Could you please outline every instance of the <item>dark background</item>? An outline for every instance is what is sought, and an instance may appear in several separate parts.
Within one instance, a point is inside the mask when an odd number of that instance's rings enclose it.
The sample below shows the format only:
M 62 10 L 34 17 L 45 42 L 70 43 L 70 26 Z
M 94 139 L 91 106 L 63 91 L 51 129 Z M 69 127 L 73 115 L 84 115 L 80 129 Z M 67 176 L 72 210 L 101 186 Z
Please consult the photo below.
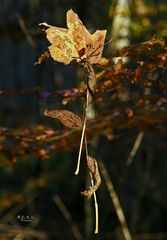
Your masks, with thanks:
M 76 224 L 85 239 L 95 239 L 93 233 L 94 225 L 94 209 L 93 202 L 88 202 L 83 199 L 79 192 L 85 188 L 87 176 L 85 166 L 81 169 L 81 173 L 77 178 L 74 174 L 76 164 L 77 152 L 73 151 L 69 152 L 62 152 L 51 156 L 49 159 L 43 160 L 34 155 L 29 155 L 18 160 L 16 164 L 0 168 L 0 225 L 5 226 L 7 230 L 2 232 L 2 239 L 15 239 L 9 237 L 7 233 L 17 225 L 20 229 L 16 235 L 25 227 L 29 227 L 29 231 L 36 230 L 40 232 L 45 232 L 49 239 L 76 239 L 71 229 L 72 223 Z M 117 1 L 102 0 L 94 1 L 87 0 L 83 1 L 77 0 L 70 1 L 19 0 L 0 0 L 0 90 L 19 90 L 25 88 L 40 87 L 49 92 L 60 89 L 78 87 L 84 78 L 75 64 L 67 66 L 48 60 L 37 66 L 33 66 L 38 58 L 47 48 L 48 42 L 38 26 L 41 21 L 49 24 L 62 27 L 66 27 L 66 11 L 72 8 L 79 16 L 88 29 L 93 32 L 97 29 L 108 29 L 107 40 L 112 37 L 112 25 L 114 17 L 114 11 Z M 120 200 L 127 222 L 130 231 L 135 239 L 167 239 L 167 206 L 166 201 L 167 197 L 166 188 L 167 183 L 166 174 L 167 167 L 166 136 L 159 132 L 146 132 L 140 147 L 131 165 L 127 167 L 126 162 L 139 130 L 135 129 L 116 132 L 116 138 L 109 142 L 105 136 L 100 136 L 93 151 L 97 159 L 103 159 L 106 165 Z M 60 124 L 44 117 L 43 113 L 46 108 L 57 108 L 61 105 L 56 98 L 39 97 L 34 94 L 7 94 L 0 96 L 0 128 L 15 128 L 42 124 L 56 129 L 61 128 Z M 129 1 L 130 9 L 130 29 L 129 42 L 134 43 L 145 41 L 154 35 L 162 37 L 166 39 L 167 35 L 166 22 L 167 6 L 166 1 Z M 104 180 L 98 192 L 99 212 L 99 234 L 98 239 L 123 239 L 121 227 L 105 185 Z M 72 215 L 73 221 L 67 221 L 53 199 L 55 195 L 59 196 Z M 30 215 L 37 219 L 29 223 L 21 223 L 15 218 L 19 215 Z M 82 111 L 81 105 L 78 105 L 76 100 L 70 108 L 80 112 Z M 18 239 L 42 239 L 42 237 L 36 237 L 26 234 Z M 145 8 L 145 12 L 140 14 L 138 9 L 141 5 Z M 104 53 L 109 56 L 111 50 L 109 46 Z M 3 157 L 0 153 L 0 161 L 3 162 Z M 28 36 L 23 30 L 27 30 Z

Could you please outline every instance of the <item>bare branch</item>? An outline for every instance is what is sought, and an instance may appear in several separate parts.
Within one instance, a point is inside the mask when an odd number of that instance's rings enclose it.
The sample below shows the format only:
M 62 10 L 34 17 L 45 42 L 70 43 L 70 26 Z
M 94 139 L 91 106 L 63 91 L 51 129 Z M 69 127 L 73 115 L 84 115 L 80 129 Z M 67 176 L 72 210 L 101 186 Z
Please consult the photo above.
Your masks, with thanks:
M 139 134 L 138 134 L 134 144 L 128 157 L 127 161 L 127 165 L 130 165 L 132 162 L 139 148 L 141 143 L 144 136 L 144 132 L 142 131 L 140 131 Z
M 17 16 L 18 22 L 22 31 L 24 34 L 26 38 L 28 43 L 29 43 L 32 48 L 35 48 L 36 46 L 36 44 L 27 28 L 26 27 L 25 23 L 21 15 L 18 13 Z
M 4 232 L 5 234 L 5 236 L 14 236 L 18 234 L 23 234 L 21 235 L 27 238 L 28 237 L 32 237 L 42 240 L 48 240 L 48 237 L 46 233 L 42 231 L 38 231 L 33 229 L 34 228 L 26 227 L 21 227 L 17 225 L 17 226 L 5 224 L 0 224 L 0 228 L 1 236 Z
M 101 161 L 99 161 L 99 165 L 101 172 L 106 184 L 108 191 L 113 203 L 119 221 L 121 225 L 121 227 L 125 240 L 132 240 L 132 237 L 129 230 L 127 225 L 125 216 L 122 208 L 117 194 L 115 190 L 112 182 L 110 178 L 106 168 L 103 162 Z
M 72 216 L 68 209 L 66 207 L 61 199 L 58 195 L 55 195 L 54 198 L 54 200 L 57 206 L 62 213 L 65 218 L 71 225 L 71 229 L 74 235 L 77 240 L 84 240 L 84 239 L 76 224 L 74 224 L 72 220 Z

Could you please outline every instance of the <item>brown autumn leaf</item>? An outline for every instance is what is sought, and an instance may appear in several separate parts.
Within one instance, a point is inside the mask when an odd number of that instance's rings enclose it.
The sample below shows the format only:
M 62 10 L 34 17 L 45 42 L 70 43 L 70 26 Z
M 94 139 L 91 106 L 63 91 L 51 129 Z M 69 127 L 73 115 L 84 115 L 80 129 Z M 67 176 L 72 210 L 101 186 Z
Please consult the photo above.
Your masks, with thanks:
M 117 74 L 122 70 L 123 66 L 123 60 L 121 58 L 119 59 L 118 60 L 114 67 L 113 68 L 115 74 Z
M 45 51 L 38 59 L 38 61 L 34 63 L 34 65 L 41 64 L 45 58 L 49 58 L 50 56 L 50 55 L 49 51 Z
M 45 110 L 44 115 L 49 117 L 58 119 L 64 126 L 71 128 L 81 128 L 82 126 L 82 121 L 80 117 L 72 112 L 67 110 L 54 110 L 48 111 L 50 110 Z
M 85 198 L 89 199 L 92 195 L 99 187 L 101 183 L 101 179 L 100 174 L 98 169 L 98 165 L 96 160 L 90 156 L 88 156 L 87 163 L 88 168 L 90 172 L 92 175 L 94 181 L 94 185 L 89 187 L 89 189 L 82 192 L 81 193 Z
M 135 57 L 137 58 L 140 54 L 144 52 L 149 51 L 151 50 L 153 53 L 154 47 L 155 47 L 159 45 L 159 46 L 163 47 L 165 46 L 165 42 L 164 39 L 160 38 L 155 38 L 155 36 L 150 39 L 146 41 L 136 44 L 134 44 L 130 46 L 122 48 L 120 51 L 116 51 L 114 55 L 113 53 L 113 56 L 119 56 L 117 57 L 124 56 L 130 56 Z
M 47 38 L 51 44 L 48 48 L 51 56 L 55 61 L 61 62 L 65 64 L 69 64 L 73 61 L 79 62 L 84 59 L 88 60 L 92 64 L 96 64 L 101 58 L 102 53 L 104 45 L 104 42 L 106 34 L 106 30 L 97 30 L 94 34 L 90 34 L 79 18 L 77 14 L 75 14 L 72 9 L 67 12 L 67 29 L 58 27 L 52 26 L 44 22 L 45 23 L 38 24 L 48 28 L 45 30 Z M 41 62 L 41 56 L 37 62 L 37 64 Z

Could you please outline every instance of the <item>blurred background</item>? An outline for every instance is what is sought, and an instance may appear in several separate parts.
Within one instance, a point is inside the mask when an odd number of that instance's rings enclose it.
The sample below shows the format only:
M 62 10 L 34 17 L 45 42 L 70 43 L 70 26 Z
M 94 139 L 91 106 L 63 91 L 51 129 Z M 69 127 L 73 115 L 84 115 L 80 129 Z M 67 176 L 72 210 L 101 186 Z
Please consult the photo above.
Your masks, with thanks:
M 7 129 L 18 129 L 22 128 L 23 134 L 27 127 L 35 129 L 38 125 L 38 129 L 43 126 L 59 131 L 63 127 L 57 122 L 42 115 L 45 109 L 61 108 L 61 99 L 50 95 L 54 91 L 79 87 L 86 79 L 82 70 L 75 64 L 66 66 L 46 59 L 41 65 L 33 66 L 39 56 L 47 50 L 48 42 L 44 34 L 39 27 L 38 23 L 45 22 L 54 26 L 66 27 L 66 11 L 72 8 L 78 15 L 88 29 L 93 32 L 97 29 L 107 29 L 107 40 L 114 39 L 104 50 L 104 56 L 109 57 L 114 50 L 136 43 L 147 40 L 154 36 L 167 39 L 167 4 L 165 0 L 153 1 L 135 0 L 101 0 L 93 1 L 87 0 L 83 1 L 79 0 L 16 0 L 0 0 L 0 7 L 0 125 L 1 133 Z M 66 151 L 60 148 L 56 153 L 45 157 L 43 151 L 39 155 L 28 153 L 16 159 L 9 153 L 8 160 L 14 164 L 7 163 L 4 154 L 0 151 L 0 239 L 13 239 L 17 240 L 24 239 L 96 239 L 94 235 L 94 208 L 93 201 L 86 201 L 79 193 L 85 189 L 88 179 L 88 175 L 85 165 L 81 166 L 81 173 L 77 178 L 74 174 L 76 166 L 77 152 L 73 149 Z M 139 128 L 118 130 L 114 129 L 108 138 L 103 134 L 99 135 L 97 139 L 92 137 L 92 151 L 97 159 L 102 159 L 105 164 L 126 218 L 128 229 L 133 239 L 148 240 L 158 240 L 167 239 L 167 193 L 166 189 L 167 181 L 166 175 L 167 165 L 167 157 L 166 130 L 165 125 L 163 130 L 141 132 Z M 125 239 L 115 208 L 107 190 L 106 180 L 102 179 L 102 184 L 97 192 L 99 207 L 99 232 L 98 239 Z M 82 102 L 74 101 L 65 107 L 82 115 Z M 136 136 L 140 145 L 134 158 L 127 165 L 128 157 L 136 140 Z M 29 217 L 33 221 L 21 221 L 21 217 Z M 15 143 L 5 143 L 14 149 Z M 162 76 L 166 78 L 165 71 Z

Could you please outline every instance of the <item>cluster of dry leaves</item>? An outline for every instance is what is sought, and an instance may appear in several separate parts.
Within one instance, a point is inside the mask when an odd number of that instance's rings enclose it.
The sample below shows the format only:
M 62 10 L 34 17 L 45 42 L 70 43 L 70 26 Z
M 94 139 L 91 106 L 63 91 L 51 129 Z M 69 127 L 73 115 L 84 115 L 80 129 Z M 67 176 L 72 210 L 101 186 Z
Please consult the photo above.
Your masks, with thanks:
M 159 129 L 165 132 L 165 127 L 167 120 L 166 112 L 167 106 L 167 100 L 166 96 L 167 88 L 167 83 L 163 77 L 164 72 L 167 67 L 167 49 L 163 42 L 156 39 L 149 40 L 149 41 L 133 45 L 118 52 L 113 53 L 111 57 L 127 55 L 133 59 L 133 65 L 126 66 L 120 61 L 115 64 L 105 66 L 110 69 L 101 71 L 96 74 L 97 81 L 95 87 L 94 100 L 97 116 L 95 119 L 88 120 L 87 126 L 88 142 L 93 137 L 94 133 L 104 135 L 110 139 L 111 133 L 114 139 L 114 130 L 131 129 L 138 128 L 146 131 Z M 51 154 L 57 151 L 65 151 L 78 148 L 78 143 L 80 130 L 76 129 L 71 130 L 64 128 L 60 131 L 42 126 L 33 126 L 29 127 L 23 127 L 15 129 L 0 128 L 0 146 L 1 156 L 4 155 L 4 163 L 11 162 L 16 162 L 18 158 L 33 153 L 38 154 L 43 158 L 47 158 Z M 62 105 L 78 100 L 82 102 L 83 97 L 86 95 L 86 86 L 73 89 L 66 89 L 62 91 L 55 91 L 47 95 L 52 98 L 60 96 Z M 25 90 L 22 94 L 32 93 L 36 94 L 40 90 L 32 89 Z M 158 80 L 150 79 L 150 74 L 158 74 Z M 8 92 L 1 90 L 2 94 L 15 94 L 17 91 Z M 44 93 L 41 88 L 40 96 Z M 146 93 L 147 88 L 151 91 Z M 42 156 L 41 152 L 46 153 Z M 130 89 L 127 90 L 127 85 Z M 8 141 L 12 144 L 7 144 Z M 147 53 L 147 59 L 145 56 Z
M 46 28 L 46 37 L 51 44 L 48 49 L 38 60 L 35 64 L 40 64 L 46 57 L 50 57 L 54 60 L 67 64 L 74 62 L 78 63 L 86 70 L 87 78 L 87 82 L 79 88 L 67 89 L 50 93 L 40 88 L 24 89 L 18 92 L 21 94 L 37 94 L 38 97 L 55 98 L 59 97 L 62 105 L 63 109 L 45 110 L 44 116 L 56 119 L 64 126 L 61 130 L 52 129 L 45 126 L 34 126 L 14 129 L 0 128 L 0 165 L 5 166 L 11 163 L 16 163 L 19 158 L 32 154 L 38 155 L 42 159 L 48 159 L 50 155 L 60 151 L 79 151 L 77 170 L 78 174 L 81 154 L 83 147 L 86 152 L 86 157 L 88 169 L 91 177 L 91 185 L 88 190 L 82 192 L 83 197 L 90 198 L 94 193 L 95 206 L 97 206 L 95 191 L 97 190 L 101 182 L 97 161 L 89 155 L 87 142 L 90 143 L 95 133 L 98 135 L 103 134 L 110 140 L 115 139 L 115 130 L 121 132 L 122 129 L 139 129 L 143 131 L 157 130 L 163 134 L 166 132 L 167 114 L 167 100 L 166 96 L 167 90 L 167 82 L 163 75 L 167 67 L 167 50 L 164 40 L 153 38 L 145 42 L 135 44 L 112 53 L 110 59 L 106 59 L 102 58 L 102 54 L 106 31 L 97 31 L 91 35 L 75 13 L 71 9 L 67 13 L 67 29 L 51 26 L 46 23 L 39 24 Z M 71 102 L 76 100 L 82 103 L 85 99 L 83 119 L 77 114 L 63 108 Z M 87 114 L 91 103 L 96 110 L 96 118 L 92 119 L 88 119 Z M 0 95 L 15 94 L 19 93 L 14 90 L 8 91 L 2 90 Z M 129 63 L 125 66 L 122 59 L 125 56 L 129 58 Z M 94 72 L 94 65 L 104 68 L 100 71 Z M 98 233 L 98 217 L 97 219 L 95 233 Z M 118 57 L 117 64 L 111 60 L 116 57 Z M 98 209 L 95 214 L 98 216 Z
M 109 139 L 113 139 L 115 130 L 140 128 L 145 131 L 152 129 L 162 129 L 163 133 L 165 131 L 164 127 L 167 121 L 166 111 L 167 105 L 166 93 L 167 89 L 167 82 L 163 79 L 163 74 L 167 67 L 167 49 L 164 40 L 153 38 L 148 41 L 126 47 L 119 51 L 115 51 L 107 61 L 101 62 L 106 69 L 96 73 L 96 80 L 94 95 L 94 103 L 96 110 L 98 116 L 94 119 L 88 120 L 87 127 L 87 136 L 89 142 L 95 133 L 104 135 Z M 23 127 L 15 129 L 0 128 L 0 143 L 1 161 L 0 165 L 16 162 L 18 158 L 34 153 L 43 158 L 48 158 L 53 153 L 57 151 L 66 151 L 72 149 L 77 149 L 79 140 L 80 130 L 76 128 L 71 130 L 64 128 L 60 131 L 42 126 Z M 86 84 L 79 88 L 67 89 L 55 91 L 46 94 L 48 98 L 55 98 L 60 97 L 63 106 L 75 100 L 80 101 L 86 97 Z M 79 128 L 82 120 L 71 113 L 73 117 L 69 116 L 69 111 L 59 112 L 57 110 L 59 120 L 64 123 L 64 117 L 67 116 L 72 122 L 64 125 L 76 124 L 76 119 L 78 119 L 77 125 Z M 37 88 L 19 90 L 19 94 L 37 94 L 40 98 L 45 94 L 45 90 Z M 112 57 L 122 57 L 127 55 L 131 61 L 126 67 L 120 58 L 116 64 L 112 62 Z M 14 90 L 7 91 L 1 89 L 0 94 L 5 95 L 18 94 L 18 91 Z M 157 75 L 157 79 L 151 78 L 150 75 Z M 146 93 L 147 89 L 151 90 Z M 2 158 L 5 161 L 2 163 Z M 51 112 L 55 114 L 57 112 Z M 82 59 L 80 55 L 78 56 Z M 87 57 L 87 55 L 82 57 Z M 62 118 L 60 113 L 62 113 Z

